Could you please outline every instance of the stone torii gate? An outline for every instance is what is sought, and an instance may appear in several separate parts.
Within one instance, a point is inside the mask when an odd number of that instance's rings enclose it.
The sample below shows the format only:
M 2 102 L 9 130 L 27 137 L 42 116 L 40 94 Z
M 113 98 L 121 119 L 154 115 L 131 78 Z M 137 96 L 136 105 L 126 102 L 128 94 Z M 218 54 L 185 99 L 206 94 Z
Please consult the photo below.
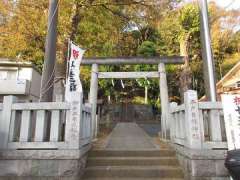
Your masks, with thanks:
M 171 135 L 169 134 L 170 124 L 168 119 L 169 109 L 169 99 L 168 92 L 167 79 L 165 67 L 165 64 L 181 64 L 184 62 L 184 58 L 180 56 L 174 56 L 170 57 L 133 57 L 111 58 L 86 58 L 82 60 L 82 65 L 92 65 L 91 76 L 90 93 L 89 102 L 92 106 L 92 128 L 93 132 L 92 137 L 95 138 L 97 134 L 96 123 L 97 100 L 98 96 L 98 79 L 109 78 L 129 79 L 134 78 L 134 79 L 139 78 L 159 78 L 160 93 L 161 105 L 162 116 L 161 117 L 161 129 L 163 138 L 167 138 Z M 99 72 L 99 65 L 136 65 L 138 64 L 143 64 L 158 65 L 158 71 L 154 72 Z

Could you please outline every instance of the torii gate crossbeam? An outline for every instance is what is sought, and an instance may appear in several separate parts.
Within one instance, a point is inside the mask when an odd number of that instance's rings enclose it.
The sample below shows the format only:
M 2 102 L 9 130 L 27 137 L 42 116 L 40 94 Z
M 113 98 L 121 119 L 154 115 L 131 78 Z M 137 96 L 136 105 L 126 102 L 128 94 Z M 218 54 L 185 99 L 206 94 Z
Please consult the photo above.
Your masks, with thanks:
M 129 65 L 146 64 L 157 64 L 161 63 L 168 64 L 182 64 L 184 61 L 184 57 L 180 56 L 172 56 L 166 57 L 168 56 L 163 56 L 161 57 L 122 57 L 106 58 L 102 57 L 96 58 L 84 58 L 81 63 L 83 65 L 90 65 L 94 64 L 103 65 Z

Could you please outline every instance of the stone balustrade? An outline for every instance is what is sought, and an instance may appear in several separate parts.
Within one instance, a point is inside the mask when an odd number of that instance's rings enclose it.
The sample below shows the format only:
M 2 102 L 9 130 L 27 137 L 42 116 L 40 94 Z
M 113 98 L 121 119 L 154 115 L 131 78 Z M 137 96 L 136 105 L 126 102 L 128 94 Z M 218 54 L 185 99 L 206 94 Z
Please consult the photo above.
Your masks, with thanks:
M 179 106 L 175 103 L 171 103 L 171 138 L 173 143 L 188 147 L 194 149 L 227 149 L 226 135 L 224 121 L 222 106 L 221 102 L 198 102 L 197 97 L 197 93 L 194 91 L 189 91 L 185 93 L 185 103 Z
M 91 105 L 82 105 L 82 97 L 81 100 L 69 103 L 65 102 L 50 102 L 28 103 L 16 103 L 17 99 L 13 96 L 5 96 L 2 104 L 0 104 L 0 149 L 80 149 L 80 147 L 90 143 L 91 141 Z
M 55 102 L 23 103 L 17 103 L 17 99 L 13 96 L 5 96 L 2 104 L 0 104 L 0 179 L 11 179 L 13 178 L 17 180 L 28 179 L 34 180 L 45 179 L 61 179 L 65 180 L 69 179 L 76 180 L 80 178 L 84 171 L 86 164 L 88 153 L 91 148 L 92 132 L 91 120 L 92 116 L 92 108 L 90 104 L 82 104 L 82 96 L 77 97 L 71 102 Z
M 197 92 L 190 90 L 184 93 L 184 104 L 180 105 L 173 103 L 170 104 L 170 127 L 171 145 L 175 148 L 178 159 L 184 170 L 185 174 L 185 179 L 196 180 L 212 180 L 214 179 L 229 180 L 228 172 L 224 166 L 224 162 L 225 156 L 227 149 L 227 144 L 224 120 L 223 114 L 222 103 L 220 102 L 198 102 Z

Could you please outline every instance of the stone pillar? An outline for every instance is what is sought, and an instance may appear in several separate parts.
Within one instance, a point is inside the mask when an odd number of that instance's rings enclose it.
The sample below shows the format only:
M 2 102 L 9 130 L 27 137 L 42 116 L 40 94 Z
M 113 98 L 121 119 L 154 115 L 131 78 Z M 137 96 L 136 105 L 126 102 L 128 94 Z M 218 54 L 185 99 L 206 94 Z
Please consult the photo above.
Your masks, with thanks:
M 10 133 L 14 133 L 13 132 L 9 132 L 14 130 L 14 122 L 11 122 L 12 104 L 17 101 L 17 98 L 13 96 L 4 96 L 3 103 L 3 107 L 0 119 L 0 149 L 7 149 L 7 147 L 9 139 Z M 12 120 L 15 121 L 15 120 L 16 119 Z M 11 125 L 11 129 L 10 127 Z
M 93 139 L 96 138 L 96 130 L 97 132 L 96 126 L 97 128 L 96 123 L 97 118 L 96 120 L 97 105 L 98 91 L 98 66 L 97 64 L 93 64 L 92 66 L 91 79 L 90 90 L 90 94 L 89 101 L 92 106 L 92 121 L 91 125 L 92 129 L 92 137 Z
M 162 115 L 161 119 L 162 121 L 162 132 L 163 138 L 169 138 L 170 136 L 170 130 L 169 113 L 169 99 L 168 92 L 167 79 L 166 75 L 165 64 L 164 63 L 160 63 L 158 66 L 158 70 L 160 78 L 160 84 L 159 82 L 160 90 L 161 105 Z
M 76 92 L 70 102 L 70 109 L 67 113 L 66 123 L 65 134 L 65 140 L 67 143 L 67 149 L 79 149 L 80 147 L 80 134 L 81 126 L 80 128 L 82 117 L 81 119 L 82 115 L 83 98 L 83 94 L 78 92 Z M 76 97 L 80 97 L 79 99 Z M 65 148 L 64 146 L 63 148 Z M 77 98 L 74 98 L 75 97 Z
M 174 143 L 174 139 L 176 136 L 176 128 L 175 123 L 176 123 L 174 115 L 171 113 L 172 111 L 173 110 L 178 106 L 176 102 L 172 102 L 171 104 L 170 102 L 170 119 L 171 117 L 170 122 L 170 137 L 173 143 Z
M 186 138 L 186 142 L 185 146 L 192 149 L 201 149 L 202 147 L 202 143 L 203 139 L 202 139 L 204 136 L 202 131 L 203 125 L 201 121 L 200 120 L 198 103 L 198 99 L 197 92 L 192 90 L 188 90 L 188 91 L 184 93 L 185 114 L 185 126 Z

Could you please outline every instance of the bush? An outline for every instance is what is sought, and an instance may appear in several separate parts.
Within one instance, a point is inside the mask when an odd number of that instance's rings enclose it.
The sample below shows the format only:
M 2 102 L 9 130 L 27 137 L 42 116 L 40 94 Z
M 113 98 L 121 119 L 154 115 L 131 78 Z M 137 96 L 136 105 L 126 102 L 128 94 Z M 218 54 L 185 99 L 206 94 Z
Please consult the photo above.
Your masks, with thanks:
M 156 44 L 154 42 L 148 41 L 144 41 L 139 47 L 137 51 L 137 54 L 143 56 L 147 57 L 156 56 L 157 53 L 156 48 Z

